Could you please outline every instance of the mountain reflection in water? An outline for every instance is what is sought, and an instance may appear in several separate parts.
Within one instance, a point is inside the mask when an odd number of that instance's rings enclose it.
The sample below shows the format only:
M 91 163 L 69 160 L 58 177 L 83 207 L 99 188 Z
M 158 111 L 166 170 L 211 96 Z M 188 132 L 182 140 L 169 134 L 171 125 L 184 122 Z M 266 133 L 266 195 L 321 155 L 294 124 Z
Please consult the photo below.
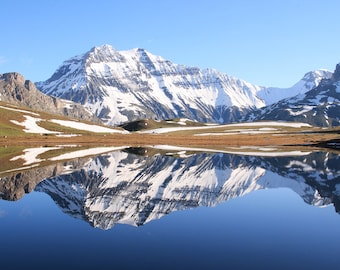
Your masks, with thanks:
M 337 213 L 339 211 L 340 187 L 340 163 L 338 154 L 329 152 L 307 152 L 299 156 L 284 155 L 269 156 L 265 157 L 261 156 L 220 153 L 193 153 L 182 151 L 165 151 L 161 152 L 151 148 L 127 148 L 91 157 L 86 157 L 22 171 L 8 174 L 0 178 L 0 198 L 7 200 L 17 200 L 33 190 L 46 193 L 51 197 L 64 213 L 85 221 L 98 228 L 106 230 L 119 223 L 140 226 L 175 211 L 202 206 L 214 206 L 222 202 L 242 196 L 256 190 L 281 187 L 290 188 L 300 196 L 306 203 L 317 206 L 333 204 Z

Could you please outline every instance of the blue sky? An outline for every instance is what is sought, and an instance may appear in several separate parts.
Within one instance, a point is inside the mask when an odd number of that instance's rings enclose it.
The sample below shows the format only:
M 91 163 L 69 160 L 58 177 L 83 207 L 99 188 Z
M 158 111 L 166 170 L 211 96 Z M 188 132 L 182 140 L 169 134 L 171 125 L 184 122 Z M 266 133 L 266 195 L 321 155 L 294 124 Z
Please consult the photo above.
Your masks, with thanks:
M 340 0 L 287 0 L 283 1 L 255 0 L 137 0 L 97 1 L 77 0 L 18 0 L 1 2 L 1 12 L 0 73 L 16 71 L 33 81 L 47 80 L 63 62 L 73 56 L 85 53 L 95 46 L 109 44 L 118 50 L 128 50 L 138 47 L 143 48 L 154 54 L 159 55 L 175 63 L 204 68 L 214 68 L 220 71 L 255 84 L 267 86 L 289 87 L 299 80 L 308 71 L 323 68 L 333 71 L 336 64 L 340 62 L 340 30 L 338 22 L 340 18 Z

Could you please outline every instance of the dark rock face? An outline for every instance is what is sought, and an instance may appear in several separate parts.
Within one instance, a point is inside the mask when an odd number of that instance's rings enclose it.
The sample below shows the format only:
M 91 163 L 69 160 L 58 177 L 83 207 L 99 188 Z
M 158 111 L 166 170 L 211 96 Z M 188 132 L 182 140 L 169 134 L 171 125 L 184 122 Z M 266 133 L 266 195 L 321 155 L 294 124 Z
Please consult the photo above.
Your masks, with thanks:
M 333 80 L 337 81 L 340 80 L 340 64 L 338 64 L 337 63 L 336 68 L 333 74 Z
M 21 74 L 17 73 L 7 73 L 3 74 L 0 74 L 0 100 L 6 102 L 19 106 L 22 106 L 39 111 L 43 111 L 56 114 L 68 116 L 73 118 L 92 121 L 99 122 L 99 120 L 86 110 L 79 104 L 72 102 L 68 101 L 64 101 L 58 98 L 48 96 L 40 92 L 36 87 L 34 83 L 30 81 L 25 79 Z

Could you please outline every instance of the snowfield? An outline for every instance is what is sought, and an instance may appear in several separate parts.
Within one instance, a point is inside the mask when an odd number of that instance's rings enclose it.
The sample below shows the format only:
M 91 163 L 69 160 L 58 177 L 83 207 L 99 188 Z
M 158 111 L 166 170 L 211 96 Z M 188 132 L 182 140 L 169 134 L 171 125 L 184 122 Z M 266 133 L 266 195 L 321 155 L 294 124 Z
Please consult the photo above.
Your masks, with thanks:
M 67 120 L 61 120 L 53 119 L 49 121 L 64 126 L 74 128 L 80 130 L 88 131 L 96 133 L 129 133 L 126 131 L 117 130 L 107 127 L 106 127 L 79 122 Z
M 41 119 L 39 114 L 25 110 L 4 106 L 0 106 L 0 108 L 12 111 L 23 113 L 24 121 L 20 122 L 16 120 L 10 120 L 13 124 L 25 127 L 24 128 L 23 131 L 27 133 L 48 134 L 56 134 L 62 137 L 64 134 L 61 132 L 52 131 L 44 128 L 38 125 L 39 122 L 46 121 L 58 124 L 63 126 L 85 131 L 97 133 L 128 133 L 128 131 L 119 130 L 108 127 L 92 124 L 88 124 L 77 121 L 52 119 L 51 120 Z M 66 136 L 75 136 L 73 133 L 72 135 L 64 135 Z M 69 102 L 70 106 L 72 105 L 72 102 Z
M 88 124 L 75 121 L 67 120 L 59 120 L 55 119 L 49 120 L 45 120 L 27 115 L 23 116 L 27 119 L 22 122 L 19 122 L 15 120 L 11 120 L 12 123 L 19 125 L 24 127 L 23 131 L 27 133 L 50 134 L 56 134 L 59 136 L 63 136 L 63 134 L 64 133 L 48 130 L 39 126 L 37 123 L 41 121 L 47 121 L 61 125 L 66 127 L 70 127 L 76 129 L 86 131 L 97 133 L 128 133 L 127 131 L 123 131 L 97 125 Z M 65 136 L 77 136 L 73 134 L 71 135 L 64 135 Z
M 42 119 L 26 115 L 23 116 L 27 119 L 22 122 L 20 122 L 13 120 L 11 120 L 11 122 L 17 125 L 23 126 L 24 128 L 23 132 L 29 133 L 48 134 L 56 134 L 60 132 L 51 131 L 41 127 L 37 124 L 38 121 L 39 123 Z
M 228 135 L 243 133 L 259 134 L 271 132 L 271 133 L 276 130 L 271 126 L 299 128 L 304 127 L 311 127 L 311 125 L 305 123 L 291 122 L 284 122 L 266 121 L 261 122 L 250 122 L 233 124 L 219 125 L 210 125 L 190 127 L 177 127 L 161 128 L 149 130 L 141 131 L 138 133 L 147 134 L 162 134 L 172 132 L 190 130 L 195 130 L 210 129 L 215 127 L 217 128 L 221 128 L 238 127 L 239 129 L 227 130 L 223 131 L 226 133 L 219 133 L 218 135 Z M 248 127 L 260 127 L 257 129 L 246 129 Z M 216 133 L 207 133 L 204 135 L 216 135 Z M 196 134 L 202 136 L 204 134 Z M 245 128 L 241 130 L 240 128 Z
M 276 148 L 270 147 L 252 147 L 239 147 L 229 148 L 225 150 L 217 150 L 221 153 L 236 154 L 240 155 L 257 156 L 265 156 L 269 157 L 282 156 L 302 156 L 310 154 L 312 152 L 308 151 L 280 151 Z M 214 149 L 201 148 L 185 147 L 169 145 L 153 145 L 152 148 L 173 151 L 178 151 L 178 154 L 184 155 L 186 151 L 209 152 L 216 153 L 217 151 Z

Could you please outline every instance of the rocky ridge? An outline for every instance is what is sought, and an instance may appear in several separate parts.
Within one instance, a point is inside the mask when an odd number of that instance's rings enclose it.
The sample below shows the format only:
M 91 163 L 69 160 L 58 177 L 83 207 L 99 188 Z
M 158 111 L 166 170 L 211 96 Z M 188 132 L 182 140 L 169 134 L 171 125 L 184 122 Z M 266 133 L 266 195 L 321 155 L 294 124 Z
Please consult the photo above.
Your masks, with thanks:
M 27 80 L 19 73 L 14 72 L 12 73 L 8 73 L 0 74 L 0 101 L 16 105 L 16 106 L 25 107 L 35 110 L 40 111 L 67 116 L 73 118 L 91 121 L 99 123 L 99 119 L 93 115 L 81 105 L 67 100 L 62 100 L 58 98 L 46 95 L 37 89 L 34 83 L 29 80 Z

